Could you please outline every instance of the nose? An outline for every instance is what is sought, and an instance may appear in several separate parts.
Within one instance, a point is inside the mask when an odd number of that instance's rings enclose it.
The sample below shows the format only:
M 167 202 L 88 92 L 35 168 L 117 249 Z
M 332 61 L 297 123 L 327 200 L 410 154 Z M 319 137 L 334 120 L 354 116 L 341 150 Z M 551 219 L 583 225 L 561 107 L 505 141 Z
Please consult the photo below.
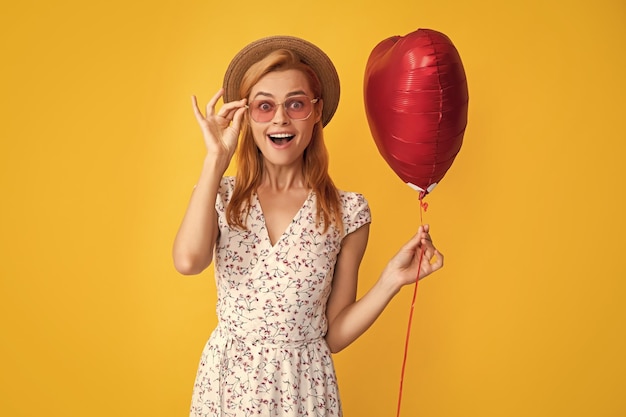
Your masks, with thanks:
M 290 120 L 289 116 L 287 115 L 286 110 L 284 104 L 281 104 L 276 106 L 276 111 L 272 120 L 273 125 L 274 124 L 281 125 L 288 124 Z

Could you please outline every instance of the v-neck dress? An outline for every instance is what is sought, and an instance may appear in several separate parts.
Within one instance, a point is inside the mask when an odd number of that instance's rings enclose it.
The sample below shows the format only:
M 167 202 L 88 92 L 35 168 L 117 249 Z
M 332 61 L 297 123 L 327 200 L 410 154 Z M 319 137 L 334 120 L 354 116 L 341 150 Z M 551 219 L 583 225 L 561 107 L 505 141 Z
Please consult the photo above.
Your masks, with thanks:
M 360 194 L 340 191 L 344 231 L 332 226 L 325 232 L 316 225 L 316 195 L 312 191 L 281 237 L 272 246 L 257 195 L 253 195 L 245 230 L 231 229 L 226 220 L 225 209 L 230 200 L 234 186 L 234 177 L 225 177 L 221 183 L 216 204 L 220 232 L 215 251 L 215 273 L 218 295 L 217 309 L 218 323 L 203 350 L 194 386 L 190 416 L 207 417 L 281 416 L 292 417 L 314 416 L 325 417 L 342 415 L 336 376 L 330 351 L 324 338 L 327 330 L 326 305 L 330 293 L 335 264 L 344 237 L 372 220 L 367 200 Z

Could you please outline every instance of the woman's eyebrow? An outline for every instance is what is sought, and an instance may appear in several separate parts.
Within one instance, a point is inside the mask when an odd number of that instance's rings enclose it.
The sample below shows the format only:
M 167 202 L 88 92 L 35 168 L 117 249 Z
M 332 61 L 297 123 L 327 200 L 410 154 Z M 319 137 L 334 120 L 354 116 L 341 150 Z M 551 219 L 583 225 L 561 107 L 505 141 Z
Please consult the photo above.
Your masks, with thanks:
M 287 97 L 303 95 L 307 95 L 305 94 L 307 93 L 302 90 L 296 90 L 298 91 L 294 91 L 287 94 Z
M 259 96 L 269 97 L 273 98 L 274 96 L 271 94 L 266 92 L 260 91 L 258 92 L 257 92 L 253 98 L 255 98 Z
M 269 93 L 270 92 L 258 91 L 253 98 L 258 98 L 256 97 L 261 96 L 271 98 L 275 98 L 273 94 Z M 302 95 L 306 95 L 306 92 L 302 90 L 298 90 L 287 93 L 286 97 L 298 96 Z

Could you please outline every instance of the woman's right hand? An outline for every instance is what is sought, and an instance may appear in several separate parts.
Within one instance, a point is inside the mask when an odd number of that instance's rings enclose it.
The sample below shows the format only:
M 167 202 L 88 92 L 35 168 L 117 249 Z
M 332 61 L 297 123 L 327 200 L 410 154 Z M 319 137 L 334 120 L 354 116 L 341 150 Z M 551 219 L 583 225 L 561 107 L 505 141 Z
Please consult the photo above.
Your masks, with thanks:
M 173 251 L 174 266 L 181 273 L 187 275 L 200 273 L 212 263 L 214 250 L 219 232 L 217 211 L 209 208 L 215 207 L 217 195 L 222 177 L 236 149 L 246 106 L 245 99 L 224 104 L 216 114 L 215 105 L 223 95 L 223 89 L 219 90 L 206 105 L 206 117 L 199 108 L 196 97 L 192 95 L 192 101 L 194 113 L 203 133 L 207 151 L 201 173 L 193 192 L 186 212 L 174 242 Z
M 224 90 L 220 89 L 211 99 L 206 106 L 206 115 L 203 115 L 198 106 L 197 98 L 192 95 L 192 103 L 195 116 L 201 128 L 208 154 L 212 154 L 218 157 L 226 156 L 229 162 L 236 149 L 239 135 L 244 114 L 246 110 L 246 99 L 226 103 L 220 108 L 219 112 L 215 113 L 215 106 L 218 100 L 223 96 Z

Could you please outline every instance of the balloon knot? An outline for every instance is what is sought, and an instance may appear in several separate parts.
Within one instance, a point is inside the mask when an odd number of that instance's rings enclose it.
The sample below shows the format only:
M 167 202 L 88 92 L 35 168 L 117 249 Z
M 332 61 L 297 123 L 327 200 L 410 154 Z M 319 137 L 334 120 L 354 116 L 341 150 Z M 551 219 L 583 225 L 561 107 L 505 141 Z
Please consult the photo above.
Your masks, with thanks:
M 419 194 L 419 201 L 420 207 L 424 210 L 422 211 L 427 211 L 428 205 L 428 203 L 422 200 L 425 198 L 425 197 L 427 193 L 426 191 L 421 191 Z

